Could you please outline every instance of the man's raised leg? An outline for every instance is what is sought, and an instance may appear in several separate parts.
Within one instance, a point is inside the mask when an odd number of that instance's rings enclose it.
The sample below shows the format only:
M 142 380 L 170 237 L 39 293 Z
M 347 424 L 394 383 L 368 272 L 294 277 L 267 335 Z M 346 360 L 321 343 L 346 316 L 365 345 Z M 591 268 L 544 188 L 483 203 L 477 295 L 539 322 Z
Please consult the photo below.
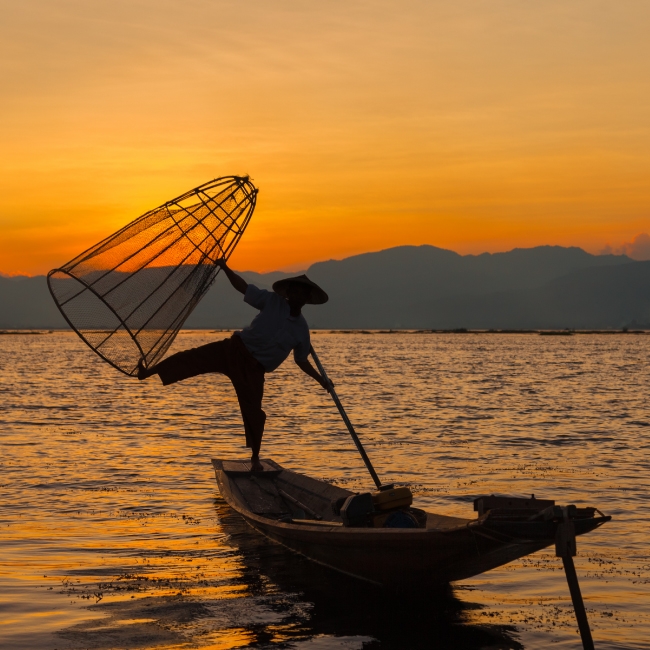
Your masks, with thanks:
M 138 364 L 138 371 L 137 376 L 139 380 L 143 380 L 157 373 L 165 386 L 198 375 L 213 372 L 227 373 L 229 350 L 232 346 L 230 339 L 220 341 L 176 353 L 149 368 L 145 368 L 141 360 Z

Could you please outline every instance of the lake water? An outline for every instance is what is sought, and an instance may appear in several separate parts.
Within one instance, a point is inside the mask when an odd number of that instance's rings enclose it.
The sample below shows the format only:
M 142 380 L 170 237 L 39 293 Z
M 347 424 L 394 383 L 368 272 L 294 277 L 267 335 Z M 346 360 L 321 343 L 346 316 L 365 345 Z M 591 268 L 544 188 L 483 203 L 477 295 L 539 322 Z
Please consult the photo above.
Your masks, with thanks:
M 0 648 L 99 648 L 260 648 L 416 650 L 420 648 L 580 648 L 580 641 L 560 560 L 551 548 L 454 586 L 447 597 L 392 600 L 290 553 L 254 533 L 221 501 L 209 458 L 245 456 L 239 411 L 229 381 L 214 374 L 163 388 L 156 377 L 142 383 L 124 376 L 100 360 L 72 333 L 0 336 Z M 578 540 L 576 565 L 597 649 L 650 648 L 650 565 L 648 500 L 650 481 L 649 335 L 349 334 L 314 333 L 313 342 L 382 479 L 411 485 L 417 506 L 445 514 L 471 517 L 474 497 L 492 493 L 523 494 L 596 507 L 614 517 L 612 522 Z M 290 361 L 267 377 L 265 407 L 268 417 L 262 455 L 297 471 L 363 491 L 373 486 L 329 396 Z M 226 333 L 181 332 L 173 348 L 177 350 L 225 337 Z

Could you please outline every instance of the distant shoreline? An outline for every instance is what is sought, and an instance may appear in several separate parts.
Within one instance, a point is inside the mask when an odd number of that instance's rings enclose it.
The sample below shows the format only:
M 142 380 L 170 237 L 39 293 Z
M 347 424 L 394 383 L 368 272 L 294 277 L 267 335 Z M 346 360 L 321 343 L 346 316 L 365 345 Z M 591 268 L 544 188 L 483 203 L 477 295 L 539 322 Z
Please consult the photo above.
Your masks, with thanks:
M 601 330 L 575 330 L 571 329 L 561 330 L 519 329 L 468 329 L 464 328 L 448 329 L 379 329 L 375 330 L 367 329 L 334 329 L 325 328 L 310 330 L 312 334 L 362 334 L 366 335 L 389 334 L 521 334 L 551 336 L 594 335 L 650 335 L 650 330 L 639 329 Z M 29 329 L 10 329 L 8 330 L 0 330 L 0 335 L 43 335 L 68 332 L 75 333 L 70 329 L 35 330 Z M 182 332 L 229 333 L 242 328 L 213 329 L 205 328 L 189 328 L 180 330 Z
M 319 330 L 310 330 L 314 333 L 351 334 L 530 334 L 548 336 L 595 335 L 631 334 L 640 335 L 650 334 L 650 330 L 631 330 L 627 329 L 615 330 L 547 330 L 525 329 L 471 329 L 460 328 L 456 329 L 416 329 L 362 330 L 331 330 L 327 329 Z

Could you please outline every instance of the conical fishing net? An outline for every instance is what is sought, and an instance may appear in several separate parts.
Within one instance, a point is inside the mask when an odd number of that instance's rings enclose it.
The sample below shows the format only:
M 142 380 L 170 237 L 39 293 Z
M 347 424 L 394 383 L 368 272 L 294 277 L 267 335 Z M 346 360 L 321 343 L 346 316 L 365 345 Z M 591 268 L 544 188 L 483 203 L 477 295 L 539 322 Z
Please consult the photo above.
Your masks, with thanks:
M 93 350 L 113 366 L 129 375 L 135 375 L 140 358 L 147 367 L 162 359 L 182 325 L 213 282 L 219 270 L 213 263 L 220 259 L 228 259 L 251 218 L 256 202 L 257 190 L 247 177 L 228 176 L 216 179 L 186 193 L 145 214 L 66 264 L 48 274 L 49 289 L 57 305 L 68 323 Z

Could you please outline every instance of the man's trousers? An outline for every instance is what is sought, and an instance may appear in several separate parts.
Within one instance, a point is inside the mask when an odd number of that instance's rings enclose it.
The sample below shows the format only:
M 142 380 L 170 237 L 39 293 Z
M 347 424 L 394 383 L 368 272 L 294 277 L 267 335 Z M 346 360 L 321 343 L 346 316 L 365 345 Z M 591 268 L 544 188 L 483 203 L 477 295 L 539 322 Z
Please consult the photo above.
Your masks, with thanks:
M 261 364 L 252 356 L 239 336 L 234 335 L 227 339 L 177 353 L 165 359 L 155 366 L 155 371 L 161 378 L 163 385 L 168 385 L 197 375 L 214 372 L 222 373 L 230 379 L 235 389 L 243 419 L 246 438 L 246 446 L 251 448 L 254 456 L 259 454 L 266 416 L 261 407 L 263 395 L 265 370 Z

